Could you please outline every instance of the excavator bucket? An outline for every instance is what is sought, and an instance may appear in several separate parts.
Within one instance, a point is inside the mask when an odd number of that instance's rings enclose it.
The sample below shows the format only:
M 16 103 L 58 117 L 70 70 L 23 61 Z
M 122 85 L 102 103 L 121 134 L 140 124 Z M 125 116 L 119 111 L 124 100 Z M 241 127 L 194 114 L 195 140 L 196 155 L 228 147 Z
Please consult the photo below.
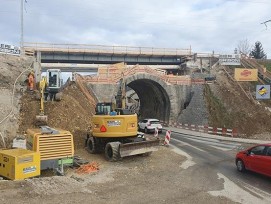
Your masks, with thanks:
M 125 157 L 135 155 L 143 154 L 148 153 L 150 153 L 154 151 L 157 151 L 160 143 L 159 139 L 155 139 L 157 140 L 153 140 L 138 142 L 128 143 L 124 144 L 120 144 L 119 151 L 121 159 L 123 157 Z
M 36 118 L 35 123 L 37 126 L 46 125 L 47 125 L 48 117 L 47 115 L 36 115 Z

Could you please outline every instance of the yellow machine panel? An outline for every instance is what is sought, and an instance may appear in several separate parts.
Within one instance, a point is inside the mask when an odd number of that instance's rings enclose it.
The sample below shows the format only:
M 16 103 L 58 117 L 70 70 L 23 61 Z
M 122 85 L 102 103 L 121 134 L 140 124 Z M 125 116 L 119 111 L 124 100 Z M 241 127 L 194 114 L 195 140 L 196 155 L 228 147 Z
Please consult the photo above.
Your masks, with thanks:
M 55 129 L 48 127 L 46 127 L 42 129 L 29 129 L 28 128 L 26 137 L 27 143 L 27 149 L 31 149 L 30 150 L 39 152 L 40 154 L 41 161 L 49 160 L 54 159 L 60 159 L 64 158 L 73 157 L 74 155 L 74 148 L 73 135 L 68 131 L 63 130 L 59 129 Z
M 4 150 L 0 150 L 0 175 L 6 178 L 13 180 L 21 180 L 32 177 L 39 176 L 40 174 L 40 155 L 39 153 L 24 149 L 8 149 Z
M 110 138 L 115 137 L 133 137 L 137 136 L 137 116 L 138 115 L 135 114 L 131 115 L 113 115 L 115 116 L 107 115 L 96 115 L 92 116 L 92 121 L 94 125 L 92 132 L 93 136 L 98 137 L 105 137 Z

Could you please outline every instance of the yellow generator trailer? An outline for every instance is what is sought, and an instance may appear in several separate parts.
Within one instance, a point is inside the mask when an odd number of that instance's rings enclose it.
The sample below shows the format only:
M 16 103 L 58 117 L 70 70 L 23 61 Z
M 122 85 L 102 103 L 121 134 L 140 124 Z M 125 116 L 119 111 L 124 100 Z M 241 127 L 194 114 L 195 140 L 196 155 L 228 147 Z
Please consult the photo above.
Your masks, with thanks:
M 74 149 L 73 135 L 68 131 L 60 129 L 56 129 L 46 126 L 41 126 L 40 128 L 32 129 L 28 129 L 26 137 L 27 143 L 27 149 L 40 153 L 41 166 L 41 170 L 48 169 L 56 169 L 58 173 L 63 174 L 63 165 L 73 165 Z
M 93 125 L 92 130 L 88 133 L 86 141 L 87 150 L 91 153 L 97 153 L 103 151 L 105 152 L 105 157 L 110 161 L 116 161 L 123 157 L 134 155 L 143 154 L 147 155 L 156 150 L 159 145 L 159 139 L 149 140 L 148 142 L 140 133 L 138 136 L 137 127 L 137 115 L 132 113 L 127 109 L 113 109 L 113 103 L 98 103 L 96 106 L 96 114 L 92 118 L 91 124 Z
M 39 176 L 40 174 L 40 154 L 37 152 L 32 151 L 24 149 L 6 149 L 4 150 L 0 150 L 0 175 L 8 179 L 15 180 L 21 180 L 32 177 Z

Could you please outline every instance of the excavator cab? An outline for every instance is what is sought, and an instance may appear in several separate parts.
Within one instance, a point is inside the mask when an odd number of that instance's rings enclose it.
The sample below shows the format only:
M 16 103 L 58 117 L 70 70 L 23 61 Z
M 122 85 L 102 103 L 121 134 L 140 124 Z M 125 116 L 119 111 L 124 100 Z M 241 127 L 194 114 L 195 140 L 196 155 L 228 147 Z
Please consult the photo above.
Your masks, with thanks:
M 48 80 L 48 87 L 49 89 L 53 89 L 58 90 L 62 85 L 61 74 L 61 70 L 59 69 L 48 69 L 46 72 L 46 77 Z
M 115 104 L 110 102 L 111 103 L 107 102 L 109 103 L 97 103 L 96 108 L 96 115 L 134 115 L 129 109 L 115 108 Z
M 97 103 L 96 108 L 96 115 L 109 115 L 113 110 L 113 104 L 111 103 Z
M 46 92 L 48 92 L 50 97 L 50 100 L 54 100 L 59 101 L 61 100 L 61 95 L 60 90 L 62 86 L 63 82 L 62 78 L 61 77 L 61 70 L 59 69 L 48 69 L 46 72 L 46 77 L 48 82 L 48 86 L 46 88 Z

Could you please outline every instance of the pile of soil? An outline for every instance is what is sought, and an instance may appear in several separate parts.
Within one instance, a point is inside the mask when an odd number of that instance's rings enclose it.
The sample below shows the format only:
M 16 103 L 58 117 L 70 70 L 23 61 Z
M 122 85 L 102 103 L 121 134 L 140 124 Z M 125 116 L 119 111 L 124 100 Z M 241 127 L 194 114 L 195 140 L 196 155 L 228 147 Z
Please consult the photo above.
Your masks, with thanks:
M 94 110 L 85 96 L 80 90 L 74 82 L 70 82 L 63 91 L 63 96 L 61 101 L 45 101 L 45 113 L 48 117 L 48 121 L 47 125 L 53 128 L 59 128 L 70 131 L 74 137 L 75 149 L 83 148 L 87 132 L 88 127 L 90 127 L 90 119 L 93 114 Z M 29 128 L 35 128 L 37 124 L 36 121 L 36 115 L 39 115 L 40 107 L 40 101 L 36 100 L 35 93 L 25 92 L 21 99 L 20 106 L 19 133 L 23 134 Z
M 216 83 L 212 84 L 209 86 L 207 85 L 205 89 L 205 93 L 209 115 L 209 125 L 215 127 L 237 128 L 240 136 L 247 137 L 259 138 L 264 139 L 271 139 L 271 122 L 270 118 L 271 116 L 271 112 L 266 109 L 266 107 L 271 107 L 270 100 L 265 100 L 259 101 L 253 100 L 249 97 L 247 97 L 251 95 L 255 100 L 256 83 L 246 82 L 239 82 L 239 84 L 235 81 L 232 80 L 234 73 L 234 69 L 229 67 L 222 67 L 215 70 L 216 78 Z

